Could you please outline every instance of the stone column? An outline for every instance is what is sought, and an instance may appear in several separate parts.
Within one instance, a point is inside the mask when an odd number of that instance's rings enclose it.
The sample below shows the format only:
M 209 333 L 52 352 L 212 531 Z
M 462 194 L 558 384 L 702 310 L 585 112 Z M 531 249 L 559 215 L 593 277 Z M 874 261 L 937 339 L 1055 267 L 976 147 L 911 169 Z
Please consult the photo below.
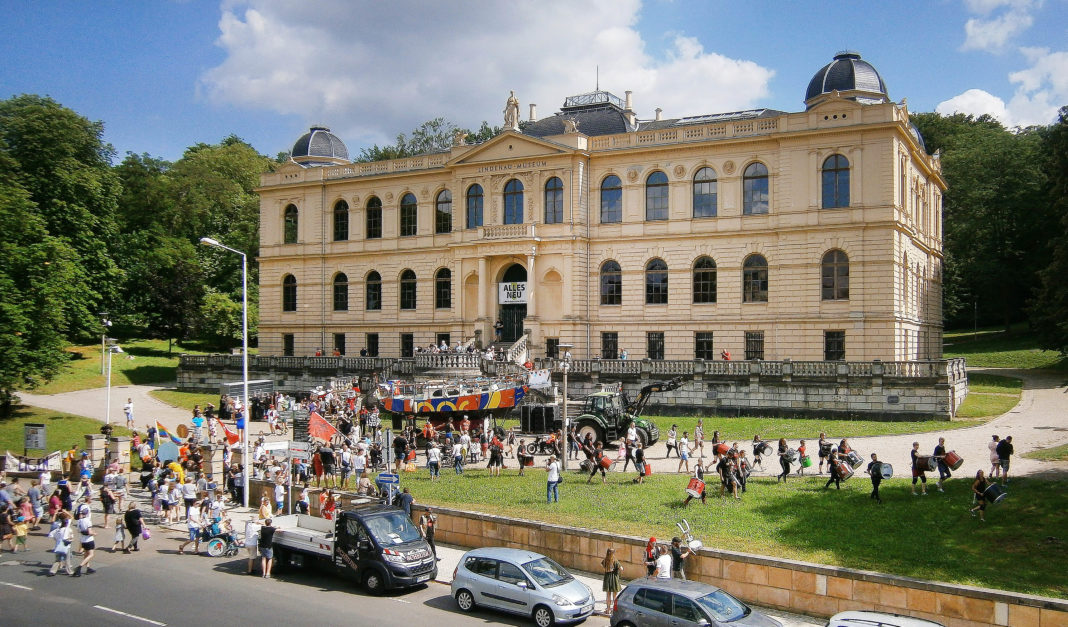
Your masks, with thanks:
M 537 316 L 535 287 L 536 283 L 535 278 L 535 266 L 536 250 L 532 247 L 531 251 L 527 258 L 528 263 L 527 278 L 527 319 L 537 320 Z
M 87 452 L 93 468 L 93 480 L 99 480 L 98 474 L 103 467 L 106 454 L 107 442 L 106 437 L 102 434 L 85 434 L 85 442 L 84 451 Z M 77 477 L 80 470 L 79 466 L 81 459 L 75 459 L 75 468 L 72 468 L 72 476 Z
M 478 288 L 478 321 L 482 322 L 483 331 L 485 332 L 489 301 L 489 276 L 487 259 L 484 256 L 478 259 L 478 277 L 479 281 Z
M 121 473 L 128 474 L 130 471 L 131 454 L 130 447 L 130 438 L 126 436 L 117 436 L 110 439 L 108 448 L 109 454 L 109 459 L 119 464 Z

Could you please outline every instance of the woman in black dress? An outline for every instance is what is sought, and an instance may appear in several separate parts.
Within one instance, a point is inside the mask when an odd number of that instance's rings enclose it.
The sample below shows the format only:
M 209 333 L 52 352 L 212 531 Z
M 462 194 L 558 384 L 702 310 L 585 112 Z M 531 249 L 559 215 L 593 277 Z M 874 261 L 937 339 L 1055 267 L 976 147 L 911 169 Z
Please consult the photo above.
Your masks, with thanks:
M 979 520 L 985 522 L 984 514 L 987 502 L 985 492 L 989 486 L 989 482 L 984 475 L 983 469 L 976 472 L 975 480 L 972 486 L 972 490 L 975 495 L 977 505 L 969 510 L 973 518 L 978 511 Z
M 787 456 L 788 454 L 788 446 L 785 438 L 780 438 L 778 445 L 778 455 L 781 467 L 782 467 L 782 473 L 777 476 L 777 482 L 780 480 L 785 483 L 790 471 L 790 462 Z
M 128 546 L 124 547 L 123 552 L 128 554 L 132 551 L 139 551 L 138 544 L 143 531 L 142 522 L 142 515 L 135 503 L 130 503 L 124 515 L 124 523 L 131 539 Z

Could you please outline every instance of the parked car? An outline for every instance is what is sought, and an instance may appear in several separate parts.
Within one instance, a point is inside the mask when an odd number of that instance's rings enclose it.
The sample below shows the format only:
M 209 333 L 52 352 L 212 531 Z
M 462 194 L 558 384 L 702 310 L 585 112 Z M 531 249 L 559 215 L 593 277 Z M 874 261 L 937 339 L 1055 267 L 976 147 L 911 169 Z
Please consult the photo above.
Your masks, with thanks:
M 530 616 L 538 627 L 582 622 L 593 612 L 594 600 L 591 589 L 573 577 L 568 571 L 551 559 L 538 553 L 517 549 L 491 547 L 471 550 L 462 556 L 453 575 L 451 592 L 461 610 L 469 612 L 480 606 L 515 614 Z
M 845 611 L 832 616 L 826 627 L 945 627 L 944 625 L 924 619 L 896 614 L 868 611 Z
M 642 578 L 632 581 L 619 594 L 610 622 L 612 627 L 717 627 L 725 624 L 734 627 L 782 627 L 780 622 L 754 610 L 722 589 L 698 582 L 675 579 Z

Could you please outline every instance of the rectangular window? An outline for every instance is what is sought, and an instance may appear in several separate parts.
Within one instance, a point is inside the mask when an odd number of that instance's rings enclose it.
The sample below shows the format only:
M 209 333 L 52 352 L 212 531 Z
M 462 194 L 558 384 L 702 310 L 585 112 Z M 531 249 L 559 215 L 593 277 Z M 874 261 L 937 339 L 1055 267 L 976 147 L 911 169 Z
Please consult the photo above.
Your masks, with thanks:
M 745 334 L 745 360 L 764 360 L 764 331 L 747 331 Z
M 346 353 L 346 337 L 344 333 L 334 333 L 333 337 L 335 342 L 333 343 L 335 354 L 343 357 Z
M 553 359 L 559 358 L 559 338 L 546 338 L 546 357 Z
M 619 353 L 618 342 L 618 332 L 604 332 L 601 334 L 602 346 L 602 359 L 617 359 Z
M 283 356 L 294 356 L 295 348 L 295 338 L 293 334 L 285 334 L 282 336 L 283 344 Z
M 401 358 L 411 358 L 414 354 L 414 335 L 411 333 L 403 333 L 400 335 L 401 347 Z
M 449 333 L 438 333 L 436 336 L 436 345 L 440 347 L 443 342 L 447 348 L 451 346 Z
M 826 361 L 840 361 L 845 360 L 845 331 L 824 331 L 824 352 Z
M 380 206 L 376 207 L 368 206 L 366 216 L 366 235 L 367 239 L 377 239 L 382 238 L 382 210 Z
M 647 354 L 649 359 L 656 360 L 664 360 L 664 332 L 647 332 Z
M 713 332 L 697 332 L 695 335 L 695 359 L 699 359 L 711 361 L 715 359 L 714 349 Z
M 366 344 L 367 356 L 372 357 L 379 357 L 379 337 L 378 333 L 368 333 L 366 336 Z

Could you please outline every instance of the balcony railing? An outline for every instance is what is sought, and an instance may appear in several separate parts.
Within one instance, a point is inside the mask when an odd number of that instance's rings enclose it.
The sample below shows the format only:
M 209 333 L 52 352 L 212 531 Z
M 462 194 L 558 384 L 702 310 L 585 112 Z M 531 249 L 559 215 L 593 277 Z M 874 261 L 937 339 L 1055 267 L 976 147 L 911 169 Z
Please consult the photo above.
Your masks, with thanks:
M 535 237 L 535 224 L 511 224 L 509 225 L 503 225 L 487 226 L 481 227 L 481 235 L 483 239 L 531 239 Z

